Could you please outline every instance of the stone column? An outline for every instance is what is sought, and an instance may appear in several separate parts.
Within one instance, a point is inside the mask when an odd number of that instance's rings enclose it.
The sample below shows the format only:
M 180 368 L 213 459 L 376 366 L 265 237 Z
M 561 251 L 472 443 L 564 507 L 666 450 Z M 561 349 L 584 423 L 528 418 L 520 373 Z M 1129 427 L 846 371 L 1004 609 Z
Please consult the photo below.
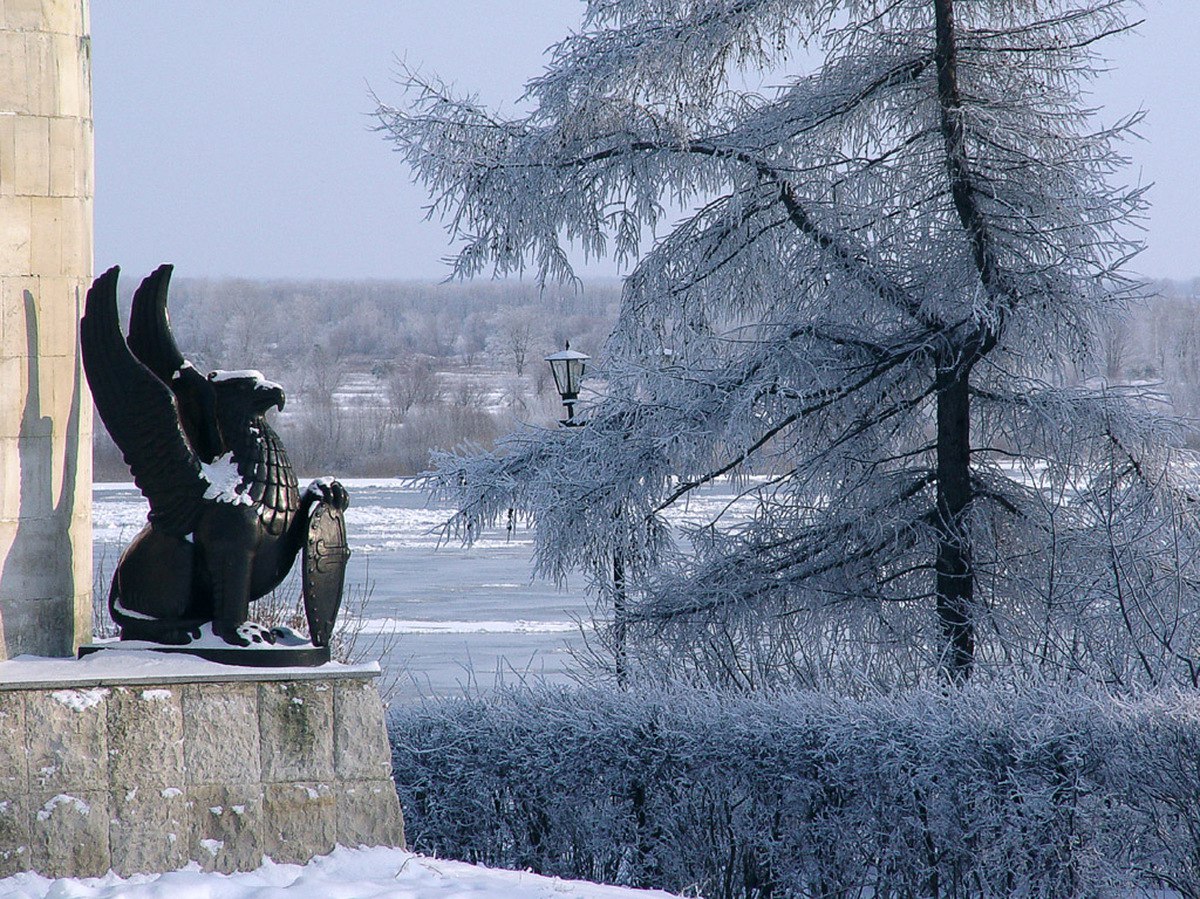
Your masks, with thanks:
M 1 0 L 0 5 L 0 659 L 22 654 L 68 655 L 91 635 L 91 401 L 81 370 L 77 335 L 83 300 L 92 276 L 92 218 L 93 170 L 88 0 Z

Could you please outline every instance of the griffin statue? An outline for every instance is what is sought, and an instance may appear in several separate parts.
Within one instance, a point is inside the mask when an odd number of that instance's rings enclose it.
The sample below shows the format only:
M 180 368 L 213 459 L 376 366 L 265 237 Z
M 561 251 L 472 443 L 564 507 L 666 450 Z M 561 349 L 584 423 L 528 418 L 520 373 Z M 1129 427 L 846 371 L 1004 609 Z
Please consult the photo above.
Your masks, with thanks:
M 284 390 L 255 371 L 212 371 L 206 377 L 183 358 L 172 335 L 167 312 L 167 293 L 172 267 L 163 264 L 143 281 L 133 297 L 128 340 L 121 334 L 117 308 L 117 266 L 97 278 L 88 293 L 81 331 L 83 363 L 97 410 L 150 506 L 148 523 L 121 556 L 112 581 L 108 605 L 123 639 L 182 645 L 199 637 L 201 627 L 211 621 L 213 632 L 234 647 L 276 642 L 272 631 L 248 620 L 250 603 L 273 590 L 288 574 L 298 553 L 305 551 L 304 599 L 313 644 L 327 645 L 340 598 L 347 551 L 342 516 L 349 500 L 342 484 L 330 479 L 315 480 L 302 495 L 282 442 L 264 418 L 270 408 L 284 409 Z

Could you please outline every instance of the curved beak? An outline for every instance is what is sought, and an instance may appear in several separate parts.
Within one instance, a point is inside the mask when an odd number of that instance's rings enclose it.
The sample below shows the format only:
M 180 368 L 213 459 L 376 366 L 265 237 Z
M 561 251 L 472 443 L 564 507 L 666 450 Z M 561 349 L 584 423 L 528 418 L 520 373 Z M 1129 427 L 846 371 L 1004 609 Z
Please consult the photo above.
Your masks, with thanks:
M 270 387 L 260 387 L 258 392 L 262 395 L 262 403 L 261 407 L 264 412 L 273 405 L 280 411 L 284 410 L 286 398 L 283 389 L 275 384 Z

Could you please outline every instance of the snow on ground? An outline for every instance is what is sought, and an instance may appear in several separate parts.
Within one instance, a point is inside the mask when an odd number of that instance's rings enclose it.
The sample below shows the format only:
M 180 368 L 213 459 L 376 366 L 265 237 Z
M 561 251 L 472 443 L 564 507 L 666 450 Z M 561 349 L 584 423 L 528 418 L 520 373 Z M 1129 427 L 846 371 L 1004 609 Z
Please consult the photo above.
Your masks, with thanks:
M 51 880 L 28 872 L 0 880 L 0 897 L 16 899 L 220 899 L 264 899 L 280 897 L 295 899 L 458 899 L 462 897 L 502 897 L 514 899 L 663 899 L 669 894 L 542 877 L 528 873 L 487 869 L 458 862 L 429 859 L 396 849 L 348 849 L 339 847 L 327 856 L 318 857 L 305 866 L 267 863 L 255 871 L 230 875 L 205 874 L 195 866 L 159 875 L 134 875 L 126 879 L 111 873 L 101 878 Z

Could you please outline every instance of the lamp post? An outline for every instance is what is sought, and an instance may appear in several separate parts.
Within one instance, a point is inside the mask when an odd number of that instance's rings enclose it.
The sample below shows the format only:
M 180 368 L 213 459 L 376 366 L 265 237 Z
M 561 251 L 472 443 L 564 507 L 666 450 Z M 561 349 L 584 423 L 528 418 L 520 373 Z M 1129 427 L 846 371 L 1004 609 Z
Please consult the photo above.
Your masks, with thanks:
M 565 427 L 576 427 L 584 423 L 574 419 L 574 406 L 577 400 L 581 382 L 589 356 L 571 349 L 568 340 L 564 350 L 545 357 L 545 361 L 550 365 L 557 389 L 567 412 L 567 418 L 560 423 Z M 626 642 L 627 619 L 626 604 L 625 569 L 623 555 L 619 549 L 613 552 L 613 644 L 615 673 L 618 685 L 623 688 L 627 685 Z M 614 510 L 614 519 L 620 519 L 620 508 Z
M 573 426 L 577 424 L 574 420 L 574 406 L 577 401 L 581 382 L 587 362 L 592 358 L 585 354 L 570 349 L 570 344 L 567 340 L 564 350 L 545 357 L 545 361 L 550 365 L 557 389 L 567 412 L 567 419 L 562 422 L 565 426 Z

